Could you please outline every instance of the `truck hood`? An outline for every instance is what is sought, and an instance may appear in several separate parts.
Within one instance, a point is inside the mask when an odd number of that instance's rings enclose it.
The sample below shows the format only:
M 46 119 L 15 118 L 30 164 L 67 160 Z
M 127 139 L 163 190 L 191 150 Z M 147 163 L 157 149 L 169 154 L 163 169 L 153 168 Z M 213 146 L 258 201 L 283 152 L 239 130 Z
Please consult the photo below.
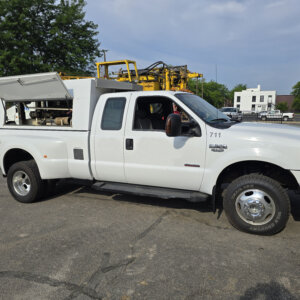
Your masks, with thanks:
M 249 139 L 250 136 L 255 137 L 260 137 L 271 141 L 275 138 L 284 139 L 291 139 L 295 142 L 300 142 L 300 127 L 282 124 L 267 123 L 251 122 L 242 122 L 230 127 L 229 130 L 233 135 L 234 133 L 241 134 L 247 134 Z
M 243 159 L 267 161 L 280 166 L 283 168 L 293 170 L 300 170 L 300 127 L 281 124 L 272 124 L 253 122 L 243 122 L 234 125 L 227 129 L 221 131 L 221 137 L 218 141 L 208 137 L 210 139 L 209 143 L 222 143 L 228 146 L 228 151 L 231 150 L 233 154 L 240 157 L 244 155 Z

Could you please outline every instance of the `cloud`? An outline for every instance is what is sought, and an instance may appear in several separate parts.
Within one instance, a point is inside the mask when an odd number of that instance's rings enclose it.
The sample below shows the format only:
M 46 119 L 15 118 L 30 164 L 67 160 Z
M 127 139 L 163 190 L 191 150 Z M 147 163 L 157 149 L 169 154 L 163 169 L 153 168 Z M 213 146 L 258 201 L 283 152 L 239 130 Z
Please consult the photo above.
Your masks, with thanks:
M 235 1 L 224 1 L 217 3 L 213 3 L 208 6 L 205 10 L 208 12 L 215 14 L 220 14 L 224 15 L 233 14 L 239 14 L 244 12 L 246 8 L 246 5 L 243 3 Z
M 275 1 L 277 2 L 272 2 L 267 4 L 266 7 L 270 9 L 272 8 L 276 8 L 280 6 L 284 6 L 286 2 L 287 1 Z
M 256 86 L 258 77 L 261 84 L 269 89 L 279 89 L 288 91 L 291 87 L 290 82 L 295 83 L 300 79 L 299 71 L 300 27 L 299 23 L 300 5 L 299 0 L 283 0 L 275 2 L 271 0 L 192 0 L 188 1 L 176 0 L 154 0 L 150 1 L 132 0 L 89 0 L 86 9 L 88 18 L 99 24 L 99 39 L 103 48 L 112 50 L 107 55 L 109 59 L 120 59 L 125 58 L 136 59 L 139 67 L 143 67 L 157 60 L 164 60 L 170 64 L 187 64 L 192 71 L 203 72 L 205 77 L 209 80 L 215 78 L 215 64 L 220 72 L 219 80 L 231 87 L 240 82 L 242 77 L 246 84 Z M 281 70 L 287 73 L 282 76 L 270 76 L 273 70 Z

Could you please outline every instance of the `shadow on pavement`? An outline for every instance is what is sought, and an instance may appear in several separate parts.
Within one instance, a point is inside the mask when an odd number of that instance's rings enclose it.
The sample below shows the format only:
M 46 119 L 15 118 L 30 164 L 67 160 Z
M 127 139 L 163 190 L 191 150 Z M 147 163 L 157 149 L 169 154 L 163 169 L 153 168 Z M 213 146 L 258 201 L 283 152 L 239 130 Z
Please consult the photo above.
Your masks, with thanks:
M 51 200 L 64 195 L 74 192 L 79 189 L 83 187 L 83 186 L 76 183 L 72 182 L 68 180 L 59 180 L 55 183 L 54 183 L 50 190 L 44 191 L 44 197 L 41 198 L 38 202 L 50 201 Z
M 67 180 L 62 180 L 58 182 L 50 195 L 41 201 L 47 201 L 55 198 L 69 193 L 80 194 L 86 193 L 90 194 L 99 195 L 112 196 L 113 200 L 131 203 L 147 205 L 170 208 L 179 209 L 185 209 L 196 210 L 202 212 L 212 212 L 212 205 L 210 199 L 205 202 L 201 202 L 195 203 L 189 202 L 183 199 L 165 199 L 153 197 L 142 196 L 123 194 L 118 194 L 107 192 L 101 192 L 93 190 L 90 186 L 84 186 L 75 182 Z M 300 194 L 296 194 L 295 192 L 290 192 L 289 194 L 291 201 L 291 212 L 292 216 L 295 221 L 300 221 Z M 216 204 L 216 208 L 217 218 L 219 219 L 223 211 L 222 202 L 219 198 Z
M 240 300 L 252 300 L 257 299 L 272 300 L 276 299 L 295 300 L 300 298 L 294 296 L 282 285 L 276 282 L 272 281 L 269 283 L 260 283 L 255 286 L 255 287 L 247 289 L 244 295 L 240 297 Z
M 117 194 L 113 193 L 103 192 L 96 191 L 88 187 L 84 187 L 76 193 L 85 193 L 101 195 L 107 195 L 112 196 L 112 199 L 116 201 L 126 202 L 130 203 L 146 205 L 162 207 L 180 209 L 190 209 L 199 210 L 203 212 L 211 212 L 211 205 L 210 201 L 202 202 L 195 203 L 189 202 L 183 199 L 179 199 L 175 198 L 171 199 L 164 199 L 155 197 L 143 196 L 124 194 Z
M 295 195 L 290 195 L 291 201 L 291 212 L 292 216 L 295 221 L 300 221 L 300 194 L 293 194 Z

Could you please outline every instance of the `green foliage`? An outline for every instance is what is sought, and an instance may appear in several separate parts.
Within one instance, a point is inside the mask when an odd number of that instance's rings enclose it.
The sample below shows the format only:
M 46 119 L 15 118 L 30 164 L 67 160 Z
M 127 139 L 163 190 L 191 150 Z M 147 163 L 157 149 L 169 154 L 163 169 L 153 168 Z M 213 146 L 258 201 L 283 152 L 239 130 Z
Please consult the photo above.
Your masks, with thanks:
M 300 81 L 296 83 L 293 87 L 293 91 L 290 93 L 295 96 L 295 98 L 292 106 L 294 110 L 299 112 L 300 110 Z
M 276 109 L 280 110 L 282 112 L 287 112 L 289 108 L 288 105 L 288 103 L 286 102 L 283 102 L 276 104 Z
M 297 98 L 295 97 L 292 107 L 295 111 L 300 112 L 300 98 Z
M 296 83 L 293 87 L 293 91 L 290 93 L 296 97 L 294 98 L 300 98 L 300 81 Z
M 100 44 L 95 37 L 98 32 L 96 31 L 97 27 L 93 22 L 85 21 L 85 14 L 83 10 L 85 4 L 84 0 L 62 0 L 58 3 L 54 0 L 0 0 L 0 76 L 5 76 L 19 74 L 25 74 L 50 71 L 62 71 L 73 74 L 91 74 L 94 70 L 94 61 L 97 56 L 100 56 L 99 48 Z
M 230 92 L 229 97 L 233 104 L 234 98 L 234 92 L 239 92 L 247 89 L 247 85 L 245 84 L 239 84 L 235 86 Z
M 219 108 L 225 105 L 223 104 L 228 101 L 230 92 L 226 86 L 222 84 L 218 83 L 214 81 L 207 82 L 203 81 L 203 83 L 199 81 L 198 84 L 198 89 L 196 87 L 197 81 L 195 80 L 190 80 L 188 85 L 190 90 L 196 94 L 196 90 L 198 90 L 197 94 L 202 97 L 202 84 L 203 86 L 203 98 L 207 101 L 213 105 L 218 108 Z

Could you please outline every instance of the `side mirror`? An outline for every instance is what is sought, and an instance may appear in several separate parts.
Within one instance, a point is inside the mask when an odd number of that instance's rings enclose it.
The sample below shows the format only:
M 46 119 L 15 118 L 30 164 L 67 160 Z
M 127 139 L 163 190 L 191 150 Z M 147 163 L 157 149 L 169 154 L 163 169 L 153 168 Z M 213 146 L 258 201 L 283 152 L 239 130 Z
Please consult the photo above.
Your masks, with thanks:
M 179 136 L 181 133 L 181 116 L 177 114 L 171 114 L 167 117 L 165 130 L 167 136 L 172 137 Z

